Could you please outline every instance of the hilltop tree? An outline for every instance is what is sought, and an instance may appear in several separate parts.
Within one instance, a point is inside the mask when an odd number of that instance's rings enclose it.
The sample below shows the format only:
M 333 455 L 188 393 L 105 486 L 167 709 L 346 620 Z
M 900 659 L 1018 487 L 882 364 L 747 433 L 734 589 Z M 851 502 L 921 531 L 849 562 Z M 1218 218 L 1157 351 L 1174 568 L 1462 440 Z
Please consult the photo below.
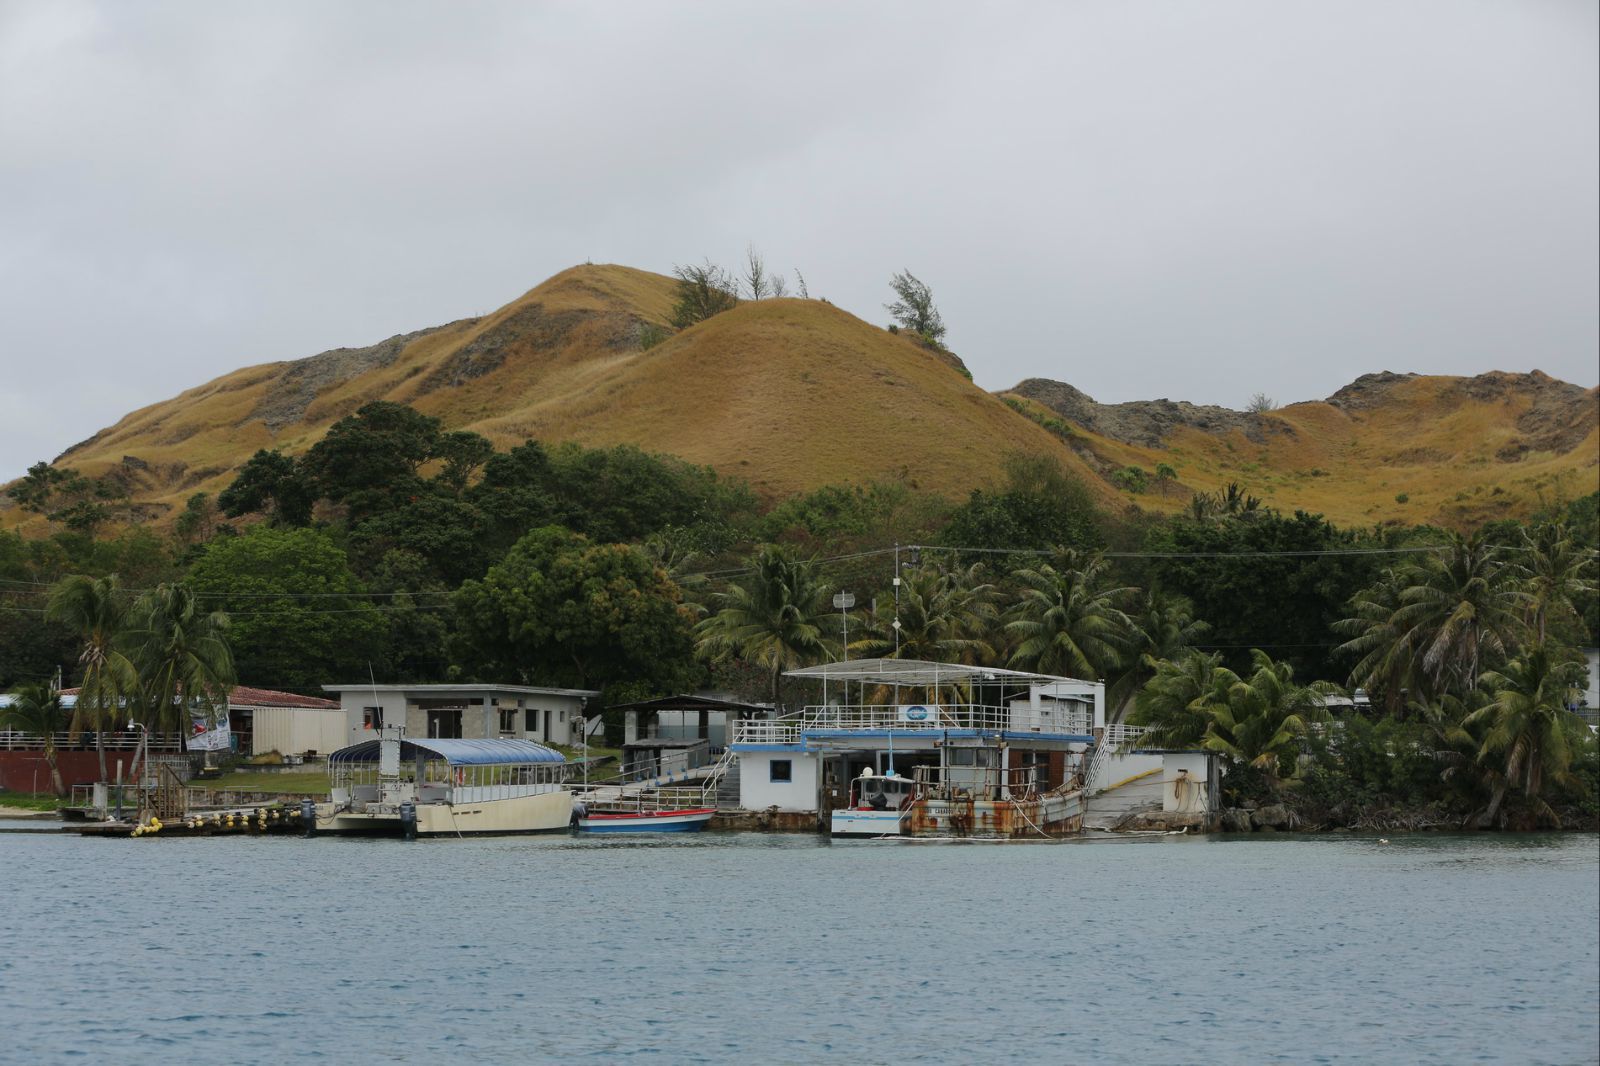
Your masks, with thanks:
M 893 275 L 890 285 L 898 299 L 884 306 L 901 327 L 916 334 L 932 347 L 942 347 L 946 328 L 941 315 L 934 303 L 930 288 L 906 270 Z
M 302 526 L 310 524 L 313 505 L 319 493 L 295 459 L 276 450 L 260 449 L 240 469 L 233 482 L 218 495 L 217 504 L 228 517 L 237 517 L 253 513 L 266 513 L 275 524 L 287 526 Z
M 707 260 L 702 264 L 677 265 L 673 272 L 678 281 L 676 299 L 670 318 L 671 325 L 680 329 L 686 328 L 737 306 L 739 282 L 725 270 Z

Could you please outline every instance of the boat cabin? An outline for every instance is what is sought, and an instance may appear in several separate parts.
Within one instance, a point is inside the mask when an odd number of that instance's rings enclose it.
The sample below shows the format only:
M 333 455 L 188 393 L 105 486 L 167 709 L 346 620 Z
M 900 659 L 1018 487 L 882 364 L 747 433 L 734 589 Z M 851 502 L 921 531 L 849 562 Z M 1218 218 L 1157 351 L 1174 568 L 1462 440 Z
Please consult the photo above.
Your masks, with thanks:
M 333 803 L 356 806 L 441 803 L 462 804 L 522 797 L 562 791 L 566 788 L 567 762 L 560 753 L 531 741 L 512 739 L 404 739 L 389 737 L 341 748 L 328 756 Z

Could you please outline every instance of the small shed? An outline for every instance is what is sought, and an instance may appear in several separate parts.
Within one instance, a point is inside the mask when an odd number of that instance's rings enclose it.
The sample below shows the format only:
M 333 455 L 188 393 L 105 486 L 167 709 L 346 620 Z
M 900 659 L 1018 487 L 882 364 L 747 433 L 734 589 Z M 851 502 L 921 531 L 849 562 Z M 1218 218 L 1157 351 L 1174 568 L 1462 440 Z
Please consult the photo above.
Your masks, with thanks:
M 297 757 L 324 755 L 345 745 L 345 717 L 341 705 L 333 700 L 278 691 L 241 686 L 234 689 L 229 701 L 229 724 L 240 752 L 255 755 L 276 751 L 284 756 Z
M 682 694 L 612 706 L 607 710 L 623 712 L 625 747 L 644 740 L 704 740 L 712 752 L 720 752 L 732 739 L 733 725 L 736 721 L 768 718 L 772 713 L 770 705 L 746 703 L 710 694 Z
M 713 761 L 708 741 L 695 738 L 653 738 L 636 740 L 625 744 L 622 749 L 622 772 L 629 779 L 641 779 L 676 774 L 708 765 Z

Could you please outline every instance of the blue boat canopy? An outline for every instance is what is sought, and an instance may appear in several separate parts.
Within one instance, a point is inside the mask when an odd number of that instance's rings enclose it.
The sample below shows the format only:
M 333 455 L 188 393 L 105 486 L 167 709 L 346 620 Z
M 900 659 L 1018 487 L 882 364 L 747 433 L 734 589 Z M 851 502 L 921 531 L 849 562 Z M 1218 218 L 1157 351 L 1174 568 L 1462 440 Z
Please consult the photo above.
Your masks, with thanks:
M 420 750 L 427 757 L 441 758 L 451 765 L 513 765 L 566 763 L 565 757 L 547 746 L 522 739 L 503 738 L 499 739 L 407 739 L 401 741 L 401 762 L 415 761 Z M 330 764 L 375 763 L 379 761 L 380 741 L 374 740 L 353 745 L 334 751 L 328 756 Z

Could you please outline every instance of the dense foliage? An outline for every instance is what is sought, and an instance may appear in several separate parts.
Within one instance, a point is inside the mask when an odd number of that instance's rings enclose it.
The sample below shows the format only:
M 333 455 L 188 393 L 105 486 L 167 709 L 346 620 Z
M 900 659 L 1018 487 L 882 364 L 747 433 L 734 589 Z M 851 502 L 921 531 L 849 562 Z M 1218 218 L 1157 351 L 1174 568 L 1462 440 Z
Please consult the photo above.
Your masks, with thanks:
M 1572 713 L 1579 649 L 1600 639 L 1594 576 L 1600 493 L 1463 535 L 1425 528 L 1338 529 L 1317 514 L 1280 514 L 1238 485 L 1196 495 L 1174 516 L 1097 511 L 1090 490 L 1048 459 L 1012 456 L 1000 481 L 956 503 L 897 482 L 821 488 L 762 508 L 748 486 L 692 464 L 628 447 L 597 449 L 529 440 L 505 451 L 398 403 L 364 405 L 302 456 L 259 451 L 215 499 L 197 493 L 164 534 L 141 524 L 114 531 L 115 488 L 35 467 L 12 494 L 52 524 L 40 538 L 0 532 L 0 687 L 53 681 L 84 687 L 78 725 L 103 725 L 112 705 L 172 706 L 172 691 L 215 692 L 235 677 L 246 684 L 311 692 L 334 681 L 507 681 L 601 689 L 607 702 L 717 686 L 749 699 L 788 703 L 807 694 L 783 672 L 835 656 L 904 656 L 1105 678 L 1111 716 L 1152 726 L 1163 744 L 1211 749 L 1226 761 L 1231 798 L 1283 801 L 1317 824 L 1543 824 L 1596 813 L 1600 767 L 1593 736 Z M 833 607 L 837 592 L 854 594 L 851 610 Z M 33 692 L 26 713 L 49 714 Z M 79 504 L 106 508 L 89 522 Z

